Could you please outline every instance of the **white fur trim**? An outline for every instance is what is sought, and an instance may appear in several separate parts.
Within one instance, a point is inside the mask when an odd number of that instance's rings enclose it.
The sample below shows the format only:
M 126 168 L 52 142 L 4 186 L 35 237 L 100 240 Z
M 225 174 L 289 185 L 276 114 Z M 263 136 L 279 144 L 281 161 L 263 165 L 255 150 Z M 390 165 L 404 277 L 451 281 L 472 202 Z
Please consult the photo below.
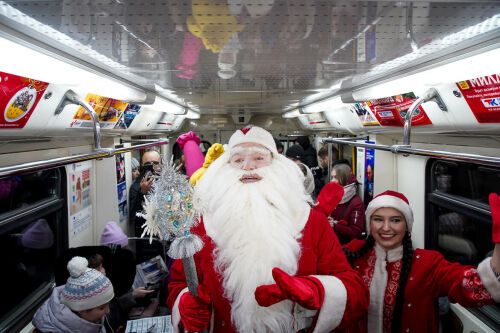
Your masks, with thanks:
M 271 134 L 267 131 L 259 127 L 253 126 L 245 134 L 240 130 L 238 130 L 233 134 L 229 140 L 228 147 L 230 151 L 234 146 L 243 143 L 256 143 L 261 145 L 265 147 L 270 150 L 274 154 L 278 154 L 275 142 Z
M 179 310 L 179 304 L 181 296 L 185 293 L 189 291 L 187 287 L 180 292 L 175 301 L 172 310 L 171 317 L 174 333 L 176 333 L 180 332 L 179 326 L 181 322 L 181 318 Z
M 366 221 L 366 228 L 368 236 L 370 233 L 370 220 L 371 216 L 377 209 L 387 207 L 393 208 L 398 210 L 404 215 L 407 225 L 408 231 L 411 232 L 414 219 L 412 210 L 410 206 L 403 200 L 397 197 L 390 195 L 381 195 L 383 196 L 378 196 L 371 201 L 368 206 L 365 213 Z
M 319 311 L 319 315 L 313 333 L 326 332 L 330 332 L 338 326 L 341 322 L 345 311 L 347 300 L 347 291 L 342 281 L 336 277 L 324 275 L 316 276 L 312 275 L 322 283 L 325 291 L 325 295 L 322 307 Z
M 491 266 L 491 257 L 485 259 L 479 264 L 477 268 L 478 274 L 484 286 L 489 292 L 496 303 L 500 302 L 500 282 L 493 272 Z
M 189 292 L 188 288 L 186 287 L 180 292 L 175 301 L 173 307 L 171 314 L 171 320 L 173 328 L 174 333 L 180 333 L 181 331 L 179 327 L 179 326 L 181 322 L 181 318 L 179 310 L 179 303 L 182 295 L 185 293 Z M 212 311 L 211 323 L 209 333 L 213 333 L 214 321 L 214 312 Z M 182 332 L 186 332 L 183 329 Z
M 293 328 L 295 333 L 301 330 L 310 328 L 318 311 L 319 310 L 313 310 L 307 309 L 303 307 L 297 303 L 294 303 L 293 314 L 294 319 L 294 323 Z

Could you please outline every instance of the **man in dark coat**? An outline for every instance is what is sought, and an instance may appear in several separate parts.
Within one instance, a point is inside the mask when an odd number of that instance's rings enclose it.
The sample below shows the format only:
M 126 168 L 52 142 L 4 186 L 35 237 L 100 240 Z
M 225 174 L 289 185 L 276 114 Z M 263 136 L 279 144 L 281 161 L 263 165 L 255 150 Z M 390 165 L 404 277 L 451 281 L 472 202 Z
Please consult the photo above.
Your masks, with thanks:
M 141 173 L 131 186 L 129 191 L 130 205 L 129 209 L 130 213 L 129 217 L 130 225 L 134 226 L 135 234 L 136 237 L 140 237 L 142 233 L 141 225 L 145 222 L 143 218 L 136 216 L 137 212 L 143 209 L 144 196 L 148 194 L 151 190 L 154 180 L 151 173 L 141 172 Z M 156 151 L 151 149 L 146 151 L 143 155 L 141 161 L 141 166 L 142 172 L 146 167 L 159 166 L 161 161 L 160 154 Z
M 310 167 L 310 168 L 318 166 L 317 157 L 317 153 L 314 147 L 310 144 L 308 136 L 300 136 L 295 139 L 295 144 L 299 144 L 304 150 L 304 161 L 303 163 Z

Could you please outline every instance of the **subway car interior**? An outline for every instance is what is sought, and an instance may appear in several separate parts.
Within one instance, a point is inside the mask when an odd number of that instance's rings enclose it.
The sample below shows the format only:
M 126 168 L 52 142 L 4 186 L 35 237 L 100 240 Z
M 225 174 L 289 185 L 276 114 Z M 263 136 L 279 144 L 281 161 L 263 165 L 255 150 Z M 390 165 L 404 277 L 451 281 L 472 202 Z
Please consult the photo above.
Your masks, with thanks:
M 371 0 L 0 0 L 0 228 L 3 293 L 0 308 L 0 332 L 34 332 L 32 317 L 57 285 L 64 284 L 68 275 L 65 270 L 69 253 L 84 255 L 73 248 L 99 247 L 102 232 L 109 221 L 115 221 L 128 237 L 135 256 L 134 265 L 159 256 L 161 265 L 169 266 L 168 241 L 142 239 L 131 221 L 130 190 L 134 182 L 133 173 L 149 148 L 160 152 L 163 164 L 183 165 L 186 159 L 176 140 L 182 133 L 195 132 L 203 155 L 214 143 L 226 144 L 235 131 L 252 125 L 266 129 L 283 147 L 283 155 L 296 144 L 297 137 L 305 137 L 316 152 L 326 147 L 328 160 L 323 167 L 316 155 L 310 168 L 315 175 L 321 168 L 329 182 L 333 160 L 347 160 L 356 178 L 358 195 L 367 203 L 373 197 L 389 189 L 403 193 L 411 204 L 415 220 L 411 236 L 413 247 L 439 251 L 447 261 L 476 266 L 492 252 L 492 216 L 488 200 L 489 193 L 500 193 L 500 0 L 377 1 Z M 467 308 L 445 298 L 439 300 L 440 332 L 500 332 L 500 307 L 496 303 L 477 308 Z M 165 304 L 167 277 L 158 286 L 156 315 L 169 315 Z M 103 249 L 105 266 L 109 249 Z M 35 228 L 38 236 L 28 237 Z

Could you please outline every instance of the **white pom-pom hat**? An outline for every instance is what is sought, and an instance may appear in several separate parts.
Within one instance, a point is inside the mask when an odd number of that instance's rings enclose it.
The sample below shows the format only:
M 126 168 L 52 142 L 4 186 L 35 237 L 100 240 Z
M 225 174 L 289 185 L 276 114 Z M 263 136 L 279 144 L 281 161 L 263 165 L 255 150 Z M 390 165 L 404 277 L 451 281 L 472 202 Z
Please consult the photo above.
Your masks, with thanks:
M 274 139 L 271 134 L 267 131 L 259 127 L 255 126 L 248 126 L 238 130 L 233 134 L 229 140 L 228 145 L 228 150 L 230 150 L 235 146 L 244 143 L 254 143 L 259 144 L 263 146 L 269 150 L 274 154 L 278 154 L 276 146 Z
M 89 268 L 87 259 L 78 256 L 72 258 L 67 265 L 70 275 L 60 296 L 60 301 L 74 311 L 79 311 L 91 309 L 102 305 L 109 302 L 114 296 L 113 286 L 108 278 L 97 270 Z
M 402 213 L 405 218 L 407 225 L 408 232 L 412 232 L 412 226 L 414 221 L 413 212 L 410 206 L 407 198 L 401 193 L 394 191 L 388 190 L 378 195 L 372 199 L 367 208 L 365 213 L 366 219 L 366 231 L 369 236 L 370 232 L 370 222 L 371 216 L 374 212 L 380 208 L 393 208 L 397 210 Z

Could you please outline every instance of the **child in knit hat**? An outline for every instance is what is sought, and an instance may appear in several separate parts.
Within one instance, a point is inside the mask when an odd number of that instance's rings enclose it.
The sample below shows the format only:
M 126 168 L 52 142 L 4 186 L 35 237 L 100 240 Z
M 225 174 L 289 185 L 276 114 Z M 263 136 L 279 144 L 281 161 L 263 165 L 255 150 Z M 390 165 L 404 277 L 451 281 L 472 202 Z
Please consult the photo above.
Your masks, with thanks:
M 33 324 L 38 331 L 56 333 L 71 332 L 94 333 L 105 333 L 104 318 L 109 311 L 109 303 L 114 296 L 113 286 L 108 278 L 97 270 L 89 268 L 87 259 L 80 257 L 74 257 L 68 263 L 67 267 L 70 274 L 66 284 L 55 288 L 52 293 L 49 299 L 38 309 L 33 318 Z

